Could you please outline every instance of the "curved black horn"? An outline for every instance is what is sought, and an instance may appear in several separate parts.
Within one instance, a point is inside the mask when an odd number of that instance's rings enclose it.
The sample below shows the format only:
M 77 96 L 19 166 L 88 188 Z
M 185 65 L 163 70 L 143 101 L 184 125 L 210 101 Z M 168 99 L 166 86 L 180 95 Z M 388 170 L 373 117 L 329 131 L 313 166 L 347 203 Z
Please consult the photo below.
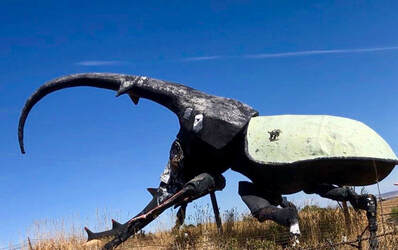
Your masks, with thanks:
M 44 97 L 49 94 L 55 91 L 66 88 L 82 86 L 88 86 L 107 89 L 118 91 L 121 85 L 125 80 L 129 76 L 120 74 L 96 73 L 88 73 L 86 74 L 76 74 L 58 78 L 54 80 L 48 82 L 43 85 L 34 93 L 30 97 L 26 102 L 21 114 L 19 121 L 18 132 L 18 136 L 20 148 L 22 153 L 25 153 L 23 140 L 24 134 L 24 128 L 25 122 L 30 111 L 34 105 Z
M 27 101 L 22 111 L 19 122 L 18 133 L 20 148 L 22 153 L 25 153 L 23 141 L 25 122 L 30 111 L 35 104 L 45 96 L 55 91 L 66 88 L 82 86 L 88 86 L 108 89 L 117 91 L 117 97 L 128 92 L 134 103 L 138 103 L 138 98 L 142 97 L 158 103 L 166 107 L 177 115 L 182 129 L 186 132 L 194 134 L 203 141 L 218 149 L 223 147 L 232 140 L 232 138 L 240 132 L 252 117 L 258 115 L 258 112 L 251 107 L 236 100 L 210 95 L 183 85 L 141 76 L 136 76 L 119 74 L 99 73 L 85 73 L 61 77 L 46 83 L 37 90 Z M 195 121 L 197 118 L 201 120 L 200 126 L 196 126 Z

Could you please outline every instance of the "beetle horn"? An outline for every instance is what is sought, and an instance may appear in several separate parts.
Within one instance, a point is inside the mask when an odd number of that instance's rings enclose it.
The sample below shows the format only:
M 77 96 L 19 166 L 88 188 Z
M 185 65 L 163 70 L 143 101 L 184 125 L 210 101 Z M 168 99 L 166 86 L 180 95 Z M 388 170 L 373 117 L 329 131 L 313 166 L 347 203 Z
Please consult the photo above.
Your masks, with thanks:
M 172 111 L 178 116 L 181 128 L 184 132 L 196 134 L 201 140 L 218 149 L 223 147 L 232 140 L 235 135 L 240 132 L 252 117 L 259 113 L 251 107 L 238 101 L 228 98 L 213 96 L 180 84 L 167 82 L 147 77 L 105 73 L 85 73 L 66 76 L 48 82 L 43 85 L 27 100 L 23 109 L 19 120 L 18 135 L 21 152 L 25 153 L 23 140 L 25 122 L 30 111 L 37 102 L 47 95 L 55 91 L 66 88 L 82 86 L 87 86 L 107 89 L 117 91 L 117 96 L 127 93 L 136 105 L 140 97 L 149 99 L 162 105 Z M 198 125 L 196 119 L 200 120 Z
M 20 116 L 18 130 L 18 136 L 20 148 L 22 153 L 25 153 L 23 140 L 24 136 L 24 126 L 28 115 L 33 106 L 44 97 L 52 92 L 66 88 L 84 86 L 102 88 L 117 91 L 117 96 L 128 93 L 133 102 L 137 104 L 140 97 L 147 98 L 165 106 L 170 109 L 178 115 L 178 107 L 175 105 L 179 102 L 175 100 L 181 94 L 180 90 L 182 89 L 186 92 L 189 88 L 185 86 L 146 77 L 120 74 L 100 73 L 82 73 L 58 78 L 48 82 L 43 85 L 27 100 Z
M 30 111 L 34 105 L 44 97 L 49 94 L 55 91 L 66 88 L 82 86 L 88 86 L 107 89 L 113 90 L 117 91 L 120 87 L 121 83 L 129 76 L 118 74 L 94 73 L 87 74 L 79 74 L 67 76 L 55 79 L 46 83 L 39 88 L 26 102 L 21 114 L 19 121 L 18 132 L 18 136 L 20 148 L 22 153 L 25 153 L 23 140 L 24 134 L 24 128 L 25 122 Z

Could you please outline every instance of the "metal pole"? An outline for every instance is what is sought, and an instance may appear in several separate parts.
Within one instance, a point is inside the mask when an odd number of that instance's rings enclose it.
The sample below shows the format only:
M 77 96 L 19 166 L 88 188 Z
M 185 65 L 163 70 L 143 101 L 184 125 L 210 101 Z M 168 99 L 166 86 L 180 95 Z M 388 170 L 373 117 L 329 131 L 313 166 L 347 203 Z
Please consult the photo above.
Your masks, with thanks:
M 345 220 L 346 231 L 347 235 L 350 235 L 351 233 L 351 222 L 349 210 L 347 204 L 347 202 L 345 201 L 342 202 L 343 212 Z
M 34 248 L 32 246 L 30 238 L 28 236 L 28 242 L 29 250 L 34 250 Z
M 215 194 L 214 190 L 213 192 L 210 192 L 210 195 L 213 209 L 215 217 L 216 224 L 218 229 L 219 233 L 221 233 L 223 232 L 222 227 L 221 220 L 219 212 L 219 210 Z

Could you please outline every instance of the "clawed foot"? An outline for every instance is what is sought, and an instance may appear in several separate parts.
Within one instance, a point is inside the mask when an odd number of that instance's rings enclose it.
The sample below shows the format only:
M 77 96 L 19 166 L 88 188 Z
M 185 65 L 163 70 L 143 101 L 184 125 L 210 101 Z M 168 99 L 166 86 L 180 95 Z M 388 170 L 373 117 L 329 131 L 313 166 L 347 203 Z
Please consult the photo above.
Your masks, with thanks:
M 371 213 L 376 213 L 377 209 L 377 200 L 375 196 L 371 194 L 361 194 L 363 195 L 358 195 L 354 200 L 350 200 L 351 203 L 354 209 L 357 211 L 361 209 Z
M 366 211 L 366 213 L 369 223 L 369 231 L 377 231 L 377 200 L 375 196 L 371 194 L 364 194 L 358 196 L 355 206 L 353 205 L 356 210 L 361 209 Z
M 300 236 L 301 233 L 299 228 L 299 224 L 300 223 L 297 222 L 293 223 L 290 227 L 290 234 L 293 235 Z
M 377 200 L 375 196 L 370 194 L 364 197 L 365 209 L 368 213 L 370 213 L 374 216 L 376 216 L 377 210 Z
M 377 235 L 376 237 L 378 227 L 377 222 L 377 201 L 375 196 L 373 195 L 369 195 L 366 199 L 366 213 L 369 225 L 370 239 L 369 237 L 370 249 L 374 250 L 378 248 L 378 244 Z
M 366 211 L 366 215 L 368 220 L 368 230 L 369 228 L 370 235 L 369 239 L 370 249 L 375 250 L 373 249 L 378 249 L 378 241 L 376 236 L 378 227 L 377 222 L 377 200 L 375 196 L 370 194 L 363 194 L 365 195 L 360 195 L 357 200 L 357 205 L 356 209 L 361 209 Z
M 299 238 L 301 233 L 299 228 L 299 224 L 298 221 L 297 221 L 292 224 L 291 223 L 290 230 L 289 229 L 292 242 L 292 247 L 296 247 L 300 242 L 299 243 Z

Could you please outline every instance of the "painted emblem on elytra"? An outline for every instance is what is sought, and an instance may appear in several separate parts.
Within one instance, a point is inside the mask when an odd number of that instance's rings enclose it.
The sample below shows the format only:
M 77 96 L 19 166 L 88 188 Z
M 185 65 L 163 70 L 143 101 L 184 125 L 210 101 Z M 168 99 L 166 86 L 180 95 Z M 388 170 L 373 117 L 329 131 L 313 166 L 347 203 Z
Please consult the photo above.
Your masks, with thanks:
M 269 137 L 269 141 L 272 141 L 270 142 L 278 140 L 279 135 L 283 132 L 279 129 L 275 129 L 271 131 L 268 131 Z

